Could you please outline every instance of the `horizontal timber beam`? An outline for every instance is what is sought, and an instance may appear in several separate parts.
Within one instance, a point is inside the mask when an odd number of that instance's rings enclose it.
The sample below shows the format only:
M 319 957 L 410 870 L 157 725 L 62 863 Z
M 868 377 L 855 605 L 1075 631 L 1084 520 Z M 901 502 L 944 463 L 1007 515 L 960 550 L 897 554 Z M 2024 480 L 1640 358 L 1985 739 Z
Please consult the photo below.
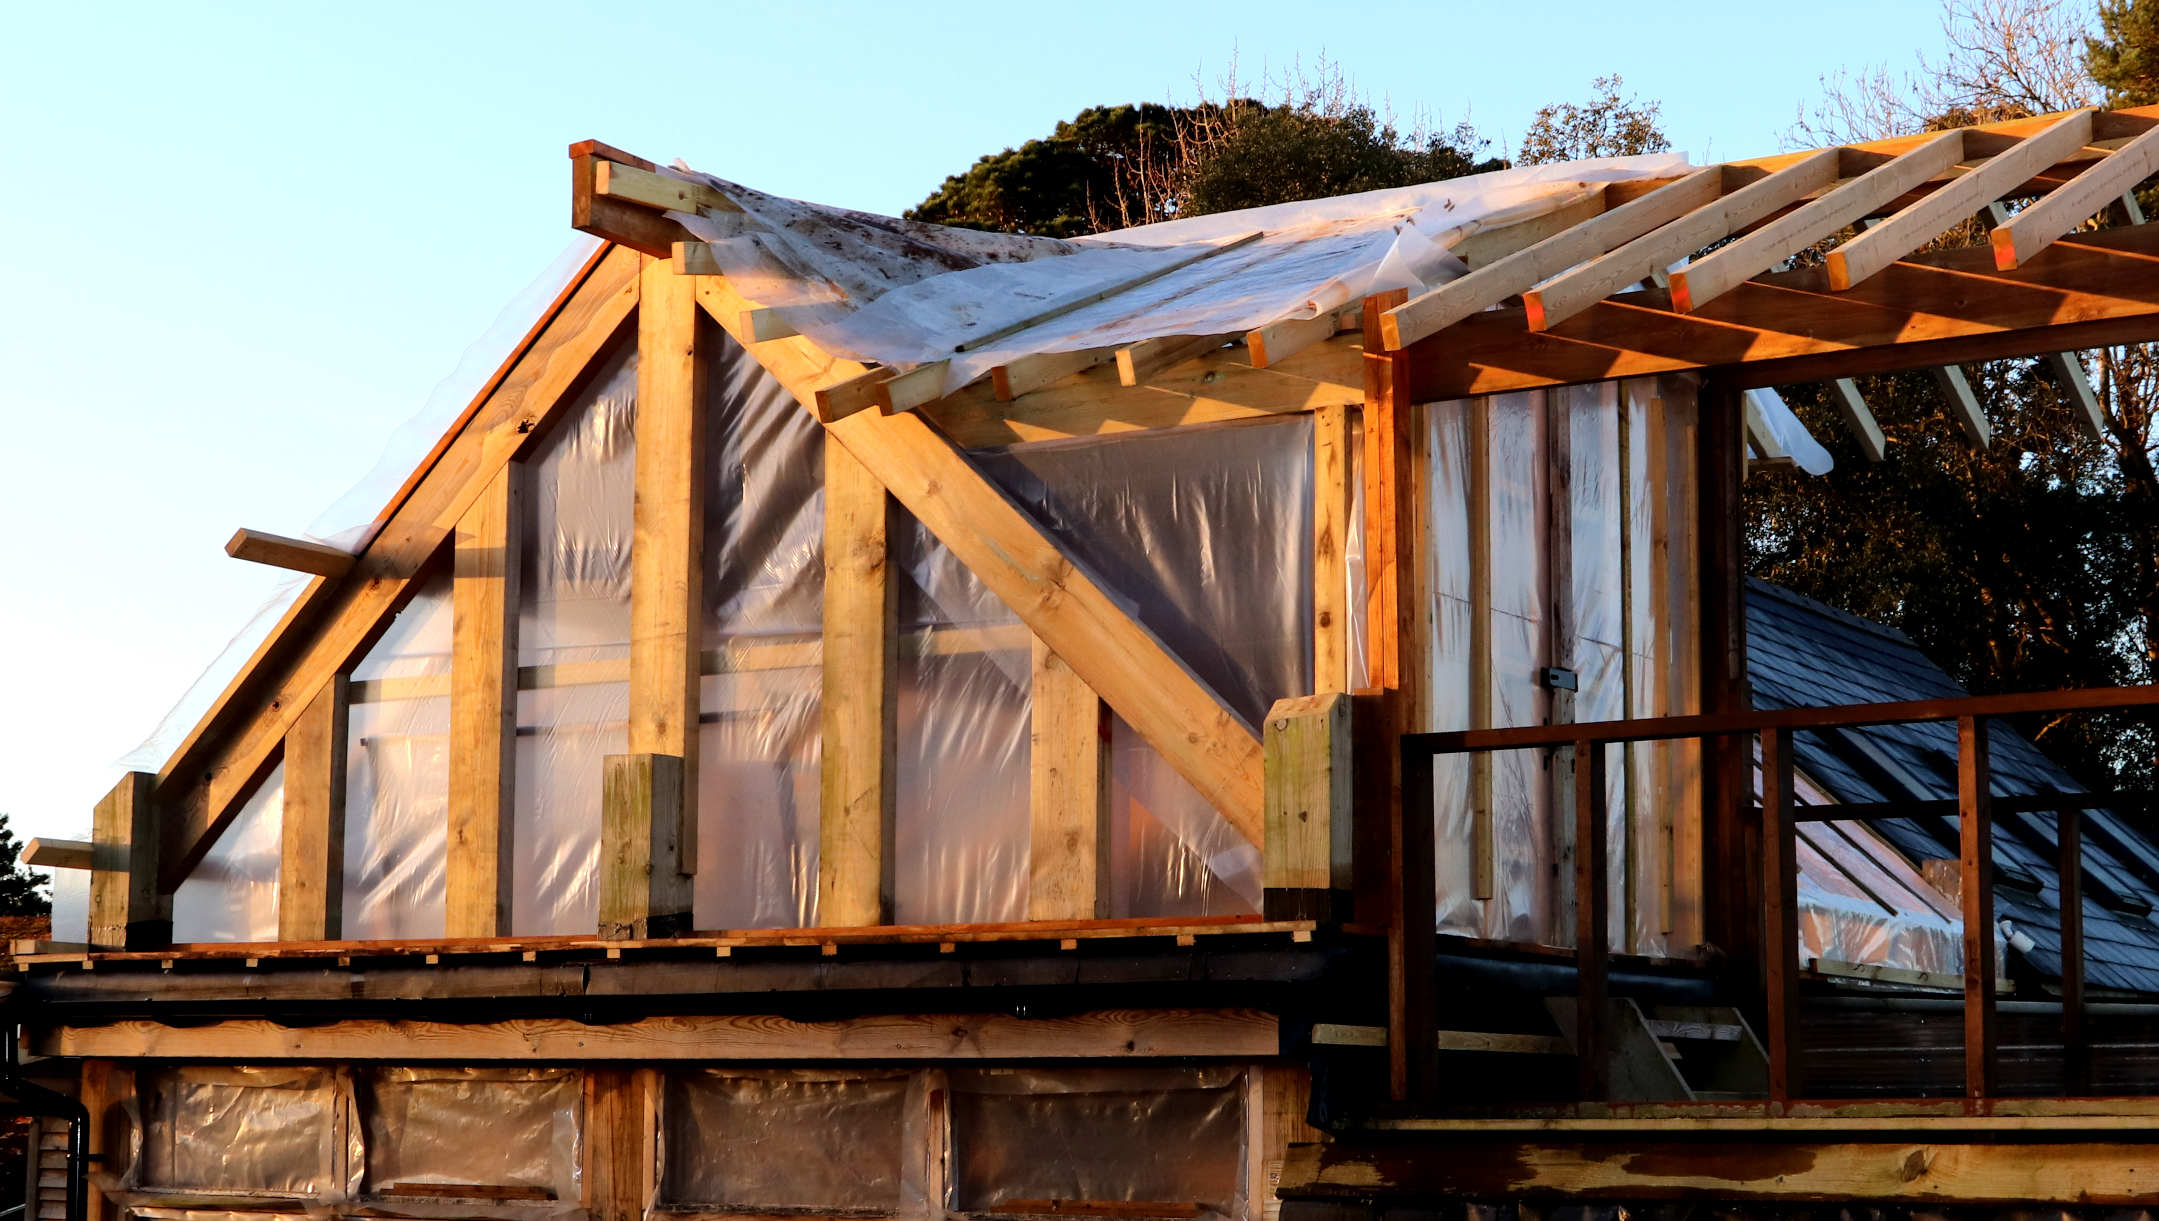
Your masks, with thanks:
M 1691 1198 L 1762 1201 L 1858 1201 L 1937 1205 L 2041 1202 L 2106 1206 L 2147 1203 L 2159 1189 L 2159 1169 L 2146 1145 L 2119 1141 L 2046 1143 L 1926 1142 L 1898 1132 L 1880 1140 L 1831 1143 L 1763 1140 L 1687 1141 L 1482 1140 L 1342 1142 L 1293 1149 L 1282 1176 L 1283 1199 L 1384 1199 L 1392 1195 L 1489 1199 L 1525 1196 L 1642 1200 Z
M 23 864 L 52 869 L 71 869 L 88 870 L 93 868 L 93 845 L 87 841 L 65 840 L 34 837 L 26 841 L 20 859 Z
M 1848 291 L 1832 292 L 1821 268 L 1781 273 L 1738 285 L 1692 314 L 1675 314 L 1662 290 L 1642 290 L 1601 301 L 1544 333 L 1528 332 L 1521 308 L 1485 311 L 1409 348 L 1413 398 L 1430 401 L 1682 371 L 1726 368 L 1741 386 L 1770 386 L 2159 339 L 2159 224 L 2073 234 L 2015 270 L 1997 270 L 1989 247 L 1926 254 L 1897 262 Z
M 92 1027 L 38 1029 L 29 1039 L 38 1054 L 116 1059 L 169 1058 L 221 1060 L 530 1061 L 897 1060 L 1206 1057 L 1270 1057 L 1278 1053 L 1277 1021 L 1272 1015 L 1248 1010 L 1112 1010 L 1057 1017 L 1016 1018 L 997 1014 L 871 1016 L 837 1021 L 804 1022 L 754 1015 L 657 1017 L 607 1026 L 560 1019 L 527 1019 L 475 1024 L 358 1020 L 295 1029 L 260 1020 L 234 1020 L 178 1029 L 136 1019 Z

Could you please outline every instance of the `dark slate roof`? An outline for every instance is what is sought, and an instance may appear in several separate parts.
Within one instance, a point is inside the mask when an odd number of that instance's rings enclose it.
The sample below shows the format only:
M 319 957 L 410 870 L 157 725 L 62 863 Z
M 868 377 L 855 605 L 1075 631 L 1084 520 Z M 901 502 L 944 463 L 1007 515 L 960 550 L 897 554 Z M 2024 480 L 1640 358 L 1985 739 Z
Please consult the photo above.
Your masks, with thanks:
M 1746 602 L 1749 675 L 1757 708 L 1852 704 L 1963 696 L 1967 692 L 1901 633 L 1764 582 L 1749 581 Z M 2159 845 L 2113 813 L 2093 810 L 2084 815 L 2086 977 L 2091 987 L 2159 994 L 2159 925 L 2151 917 L 2153 896 L 2159 893 Z M 1796 734 L 1796 762 L 1804 774 L 1845 803 L 1956 797 L 1955 726 L 1935 723 Z M 2002 815 L 1996 819 L 1997 913 L 2036 944 L 2023 958 L 2041 975 L 2059 978 L 2057 851 L 2052 814 Z M 1996 722 L 1989 733 L 1995 795 L 2082 791 L 2082 786 L 2009 726 Z M 1875 822 L 1875 828 L 1913 862 L 1958 855 L 1955 817 L 1923 817 Z

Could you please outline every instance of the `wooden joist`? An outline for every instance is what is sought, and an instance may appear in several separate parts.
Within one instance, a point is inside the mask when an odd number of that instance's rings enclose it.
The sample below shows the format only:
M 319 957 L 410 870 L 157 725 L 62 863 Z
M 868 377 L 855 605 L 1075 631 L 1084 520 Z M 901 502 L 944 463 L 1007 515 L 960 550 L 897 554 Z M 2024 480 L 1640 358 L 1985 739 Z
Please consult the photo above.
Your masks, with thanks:
M 225 546 L 228 556 L 293 571 L 334 579 L 343 576 L 351 567 L 356 557 L 351 553 L 324 544 L 243 528 L 235 533 Z
M 1838 149 L 1821 150 L 1772 173 L 1741 184 L 1738 170 L 1725 170 L 1725 195 L 1523 294 L 1528 329 L 1543 332 L 1617 292 L 1835 182 L 1843 153 Z
M 1688 315 L 1666 311 L 1664 293 L 1646 289 L 1599 302 L 1548 332 L 1529 332 L 1520 308 L 1498 308 L 1475 315 L 1411 349 L 1411 380 L 1417 401 L 1437 401 L 1531 388 L 1721 367 L 1741 386 L 1778 385 L 2149 341 L 2159 337 L 2159 304 L 2148 291 L 2149 260 L 2159 256 L 2159 227 L 2149 225 L 2080 233 L 2055 243 L 2014 271 L 1999 271 L 1988 248 L 1949 249 L 1904 258 L 1848 291 L 1831 290 L 1824 269 L 1808 268 L 1758 277 Z
M 1871 463 L 1883 462 L 1887 451 L 1887 442 L 1875 418 L 1854 381 L 1849 378 L 1834 378 L 1826 383 L 1828 392 L 1864 457 Z
M 1963 428 L 1968 441 L 1976 448 L 1985 449 L 1991 442 L 1991 429 L 1983 407 L 1962 369 L 1955 365 L 1942 365 L 1929 370 L 1947 406 Z
M 1930 242 L 1950 226 L 1977 213 L 2092 139 L 2092 111 L 2079 109 L 2053 121 L 2049 126 L 1987 159 L 1982 164 L 1898 212 L 1831 252 L 1826 262 L 1831 289 L 1841 292 L 1861 283 Z
M 1427 292 L 1387 312 L 1381 324 L 1387 350 L 1400 349 L 1534 287 L 1538 283 L 1578 265 L 1583 264 L 1714 201 L 1722 193 L 1724 171 L 1715 165 L 1692 173 L 1443 286 Z
M 1670 279 L 1673 309 L 1687 313 L 1785 260 L 1791 253 L 1827 238 L 1956 165 L 1964 155 L 1963 133 L 1953 130 L 1829 190 L 1824 194 L 1673 273 Z
M 695 213 L 721 212 L 738 213 L 742 210 L 722 193 L 702 183 L 661 173 L 654 168 L 602 159 L 595 170 L 594 192 L 598 195 L 656 210 Z
M 2031 203 L 1990 235 L 1998 269 L 2009 270 L 2125 197 L 2133 201 L 2133 188 L 2159 170 L 2159 127 L 2153 127 L 2084 170 L 2065 185 Z
M 1074 351 L 1047 353 L 1019 358 L 1007 364 L 994 367 L 991 372 L 993 395 L 998 402 L 1009 402 L 1101 364 L 1115 362 L 1115 350 L 1097 348 Z
M 1311 318 L 1280 320 L 1248 332 L 1243 336 L 1251 366 L 1263 369 L 1282 362 L 1292 356 L 1345 331 L 1357 329 L 1361 324 L 1362 304 L 1341 310 L 1327 312 Z
M 2090 384 L 2080 357 L 2076 352 L 2056 352 L 2048 354 L 2046 362 L 2062 392 L 2078 410 L 2079 418 L 2094 440 L 2105 441 L 2108 436 L 2107 425 L 2103 410 Z
M 1242 338 L 1241 334 L 1207 336 L 1168 336 L 1117 347 L 1115 355 L 1120 384 L 1129 387 L 1141 385 L 1162 371 L 1221 348 L 1227 344 Z

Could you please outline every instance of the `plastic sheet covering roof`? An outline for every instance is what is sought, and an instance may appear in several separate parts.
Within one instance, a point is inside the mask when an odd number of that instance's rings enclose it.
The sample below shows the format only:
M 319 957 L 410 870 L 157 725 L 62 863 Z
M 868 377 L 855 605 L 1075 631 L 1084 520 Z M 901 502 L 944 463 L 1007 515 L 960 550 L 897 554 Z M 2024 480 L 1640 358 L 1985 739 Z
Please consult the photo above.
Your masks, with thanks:
M 1746 603 L 1750 676 L 1757 707 L 1768 708 L 1958 697 L 1969 694 L 1901 633 L 1762 582 L 1749 581 Z M 2159 925 L 2151 917 L 2151 898 L 2159 889 L 2159 845 L 2111 812 L 2091 810 L 2084 817 L 2086 979 L 2091 987 L 2159 994 Z M 1955 726 L 1932 723 L 1796 734 L 1796 761 L 1802 773 L 1838 802 L 1955 798 Z M 2031 940 L 2020 956 L 2041 976 L 2058 977 L 2060 969 L 2054 823 L 2050 815 L 2004 814 L 1996 818 L 1997 915 L 2007 928 Z M 1997 720 L 1990 737 L 1994 793 L 1999 796 L 2083 790 L 2031 743 Z M 1956 857 L 1958 840 L 1953 817 L 1923 817 L 1870 823 L 1911 862 Z
M 747 230 L 734 215 L 669 214 L 712 246 L 723 272 L 745 297 L 767 307 L 790 307 L 789 321 L 826 351 L 852 359 L 902 366 L 946 361 L 947 392 L 1023 355 L 1103 347 L 1171 335 L 1236 334 L 1287 319 L 1314 318 L 1386 289 L 1424 290 L 1461 275 L 1467 267 L 1448 249 L 1472 234 L 1558 210 L 1615 181 L 1674 175 L 1687 167 L 1681 155 L 1654 155 L 1526 167 L 1414 186 L 1172 221 L 1070 241 L 949 229 L 780 198 L 680 166 L 671 172 L 720 191 L 756 224 Z M 1016 325 L 1067 303 L 1076 307 L 1038 325 Z

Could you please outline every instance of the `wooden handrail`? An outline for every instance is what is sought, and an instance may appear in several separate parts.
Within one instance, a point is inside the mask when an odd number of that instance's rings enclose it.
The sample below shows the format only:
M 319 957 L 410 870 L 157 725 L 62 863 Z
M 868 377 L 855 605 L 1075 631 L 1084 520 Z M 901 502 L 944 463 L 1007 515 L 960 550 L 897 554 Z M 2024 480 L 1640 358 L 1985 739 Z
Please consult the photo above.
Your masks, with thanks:
M 1598 742 L 1637 742 L 1754 734 L 1769 729 L 1859 728 L 1884 724 L 1955 721 L 1965 717 L 1993 718 L 2036 713 L 2159 707 L 2159 684 L 2129 687 L 2094 688 L 1840 706 L 1807 706 L 1732 714 L 1692 715 L 1598 722 L 1410 734 L 1403 737 L 1404 745 L 1440 753 L 1567 746 L 1582 740 Z

